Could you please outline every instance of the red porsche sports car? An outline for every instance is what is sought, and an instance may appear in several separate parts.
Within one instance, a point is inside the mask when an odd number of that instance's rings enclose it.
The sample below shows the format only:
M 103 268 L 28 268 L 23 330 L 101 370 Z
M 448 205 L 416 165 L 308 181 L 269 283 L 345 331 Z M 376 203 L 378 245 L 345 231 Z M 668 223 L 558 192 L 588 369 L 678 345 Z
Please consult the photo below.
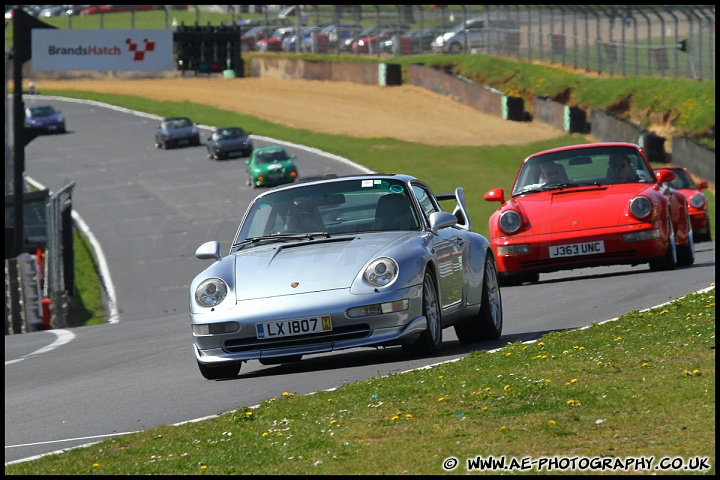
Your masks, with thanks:
M 676 179 L 675 173 L 666 169 L 653 170 L 640 146 L 631 143 L 611 142 L 567 146 L 535 153 L 524 160 L 516 177 L 509 200 L 501 187 L 490 190 L 484 196 L 485 200 L 501 202 L 500 208 L 491 215 L 489 222 L 490 240 L 496 255 L 501 284 L 512 285 L 538 281 L 540 273 L 588 267 L 624 264 L 634 265 L 648 263 L 651 270 L 669 270 L 694 263 L 695 254 L 691 223 L 685 194 L 666 185 Z
M 673 188 L 679 190 L 686 196 L 691 220 L 694 238 L 694 242 L 708 242 L 712 240 L 709 223 L 708 204 L 707 198 L 701 191 L 708 188 L 708 181 L 700 181 L 696 183 L 690 173 L 686 168 L 679 166 L 666 165 L 662 168 L 673 171 L 676 175 L 676 179 L 669 183 Z

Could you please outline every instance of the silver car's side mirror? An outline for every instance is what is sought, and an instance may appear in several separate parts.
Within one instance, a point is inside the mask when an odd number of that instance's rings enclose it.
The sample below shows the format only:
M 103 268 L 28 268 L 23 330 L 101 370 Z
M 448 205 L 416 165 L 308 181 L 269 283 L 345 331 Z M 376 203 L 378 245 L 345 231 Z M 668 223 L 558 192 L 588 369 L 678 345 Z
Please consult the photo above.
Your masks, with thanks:
M 430 214 L 429 220 L 430 224 L 430 228 L 433 234 L 437 235 L 439 229 L 450 227 L 455 225 L 458 221 L 457 217 L 453 214 L 448 212 L 440 211 L 442 212 L 434 212 Z
M 221 260 L 222 257 L 220 253 L 220 243 L 217 241 L 210 241 L 205 243 L 198 247 L 195 253 L 196 258 L 201 259 L 208 259 Z

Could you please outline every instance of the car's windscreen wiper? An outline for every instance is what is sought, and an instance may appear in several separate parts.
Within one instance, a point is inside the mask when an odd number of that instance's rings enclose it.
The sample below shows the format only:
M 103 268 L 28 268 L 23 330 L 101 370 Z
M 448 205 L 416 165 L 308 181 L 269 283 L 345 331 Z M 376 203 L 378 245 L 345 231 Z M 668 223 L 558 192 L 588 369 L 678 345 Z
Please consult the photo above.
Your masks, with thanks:
M 308 233 L 289 233 L 285 234 L 279 233 L 269 235 L 254 237 L 250 237 L 240 242 L 233 244 L 231 248 L 264 242 L 268 242 L 292 240 L 313 240 L 317 237 L 330 238 L 330 234 L 327 232 L 312 232 Z
M 580 184 L 576 182 L 563 182 L 559 183 L 549 183 L 544 185 L 539 189 L 542 191 L 546 191 L 550 190 L 559 189 L 570 188 L 580 186 Z

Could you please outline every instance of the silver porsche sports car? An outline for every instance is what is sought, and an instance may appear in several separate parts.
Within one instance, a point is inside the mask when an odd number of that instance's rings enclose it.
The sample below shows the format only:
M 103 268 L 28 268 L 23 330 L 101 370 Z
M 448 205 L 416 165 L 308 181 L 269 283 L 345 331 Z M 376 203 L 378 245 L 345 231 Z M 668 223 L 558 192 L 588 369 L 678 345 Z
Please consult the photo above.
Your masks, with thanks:
M 227 254 L 223 258 L 219 242 L 210 241 L 197 248 L 196 257 L 214 262 L 193 279 L 190 288 L 190 312 L 194 349 L 200 372 L 207 379 L 237 377 L 243 361 L 258 360 L 265 365 L 299 361 L 303 355 L 353 348 L 401 345 L 405 353 L 412 356 L 431 355 L 440 351 L 443 329 L 452 325 L 461 343 L 500 338 L 503 325 L 503 312 L 495 258 L 487 238 L 472 231 L 462 189 L 436 196 L 425 182 L 405 174 L 367 174 L 323 179 L 280 186 L 261 193 L 250 203 Z M 440 207 L 446 200 L 453 205 L 448 211 Z

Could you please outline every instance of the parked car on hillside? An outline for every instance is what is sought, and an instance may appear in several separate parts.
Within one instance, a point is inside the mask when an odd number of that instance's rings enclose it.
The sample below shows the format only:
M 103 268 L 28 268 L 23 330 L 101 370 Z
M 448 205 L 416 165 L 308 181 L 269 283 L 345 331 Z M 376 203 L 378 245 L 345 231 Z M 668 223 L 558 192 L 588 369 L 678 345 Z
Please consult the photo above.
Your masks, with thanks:
M 396 53 L 401 53 L 401 45 L 395 45 L 396 41 L 400 43 L 403 41 L 403 37 L 409 38 L 410 54 L 417 54 L 431 51 L 431 44 L 442 30 L 442 25 L 434 25 L 420 30 L 409 30 L 397 35 L 391 37 L 380 42 L 381 51 L 392 54 Z
M 241 51 L 255 51 L 257 43 L 273 33 L 272 32 L 278 27 L 263 25 L 253 27 L 241 35 Z
M 456 25 L 450 30 L 436 37 L 431 46 L 434 53 L 446 53 L 457 54 L 474 49 L 489 49 L 493 51 L 497 51 L 507 44 L 506 38 L 509 32 L 519 35 L 519 27 L 516 21 L 510 18 L 491 18 L 479 17 L 462 22 Z
M 284 52 L 298 52 L 298 37 L 300 38 L 299 49 L 300 52 L 312 52 L 313 35 L 319 32 L 323 28 L 318 25 L 313 25 L 311 26 L 303 27 L 299 36 L 294 32 L 290 35 L 282 39 L 281 50 Z
M 55 110 L 55 108 L 49 105 L 34 105 L 25 108 L 24 126 L 38 133 L 66 133 L 66 122 L 65 118 L 60 111 Z
M 676 180 L 676 174 L 667 169 L 653 170 L 641 148 L 631 143 L 609 142 L 567 146 L 535 153 L 523 161 L 512 188 L 510 198 L 506 199 L 502 187 L 491 190 L 484 195 L 486 201 L 500 202 L 500 207 L 489 219 L 490 241 L 496 254 L 501 284 L 509 285 L 538 281 L 540 273 L 597 266 L 649 264 L 651 270 L 669 270 L 693 264 L 695 256 L 691 222 L 685 194 L 664 184 Z
M 208 154 L 208 158 L 217 160 L 226 159 L 237 156 L 249 157 L 252 153 L 254 146 L 249 133 L 239 127 L 230 126 L 226 127 L 216 128 L 211 134 L 206 142 Z
M 407 25 L 397 25 L 395 26 L 377 26 L 366 35 L 362 35 L 356 40 L 352 42 L 352 53 L 377 53 L 379 48 L 379 42 L 390 38 L 394 35 L 401 35 L 411 28 Z
M 290 155 L 282 146 L 275 145 L 265 146 L 266 147 L 257 148 L 253 151 L 250 159 L 246 160 L 246 185 L 255 188 L 263 186 L 276 186 L 297 181 L 298 177 L 297 167 L 295 164 L 296 155 Z
M 318 53 L 337 52 L 350 52 L 352 49 L 352 42 L 363 29 L 360 24 L 339 23 L 326 26 L 317 34 L 318 48 Z M 306 51 L 312 51 L 312 39 L 305 38 L 305 43 L 309 44 Z
M 708 202 L 706 197 L 701 191 L 709 187 L 708 181 L 704 180 L 696 183 L 688 170 L 682 166 L 664 165 L 661 168 L 673 171 L 677 177 L 668 184 L 673 188 L 682 192 L 686 197 L 688 204 L 688 208 L 692 224 L 693 233 L 695 242 L 708 242 L 712 240 L 711 235 L 708 208 Z
M 456 188 L 453 193 L 435 195 L 427 184 L 407 174 L 370 174 L 328 178 L 278 187 L 261 193 L 249 204 L 228 253 L 223 257 L 219 242 L 213 240 L 198 247 L 195 256 L 213 262 L 190 282 L 190 319 L 195 356 L 200 372 L 207 380 L 237 377 L 243 362 L 256 359 L 264 366 L 299 361 L 306 355 L 353 348 L 399 345 L 410 356 L 436 355 L 442 349 L 443 329 L 453 326 L 460 343 L 472 343 L 500 338 L 503 327 L 503 309 L 494 255 L 487 238 L 472 231 L 462 188 Z M 453 204 L 447 212 L 439 205 L 447 200 Z
M 292 26 L 283 26 L 285 27 L 280 27 L 274 30 L 271 35 L 266 38 L 257 41 L 255 48 L 256 51 L 264 52 L 268 51 L 273 52 L 280 52 L 282 49 L 282 43 L 285 38 L 295 34 L 296 28 Z
M 200 145 L 200 135 L 198 127 L 187 117 L 167 117 L 162 119 L 155 131 L 155 147 L 167 149 L 183 146 L 196 146 Z

